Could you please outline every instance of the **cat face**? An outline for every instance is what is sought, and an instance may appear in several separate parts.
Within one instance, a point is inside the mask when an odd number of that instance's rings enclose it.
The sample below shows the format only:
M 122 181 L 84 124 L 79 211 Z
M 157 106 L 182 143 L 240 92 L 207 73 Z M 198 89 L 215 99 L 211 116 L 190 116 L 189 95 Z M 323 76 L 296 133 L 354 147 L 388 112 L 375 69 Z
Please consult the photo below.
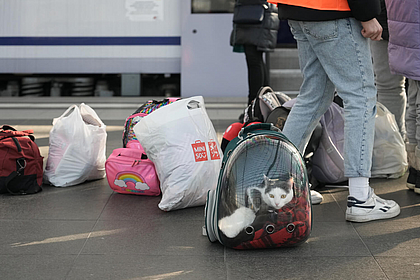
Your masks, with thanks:
M 268 205 L 278 210 L 291 201 L 293 197 L 292 184 L 293 186 L 293 177 L 286 181 L 281 181 L 278 179 L 271 179 L 264 175 L 264 179 L 265 191 L 261 194 L 264 202 Z

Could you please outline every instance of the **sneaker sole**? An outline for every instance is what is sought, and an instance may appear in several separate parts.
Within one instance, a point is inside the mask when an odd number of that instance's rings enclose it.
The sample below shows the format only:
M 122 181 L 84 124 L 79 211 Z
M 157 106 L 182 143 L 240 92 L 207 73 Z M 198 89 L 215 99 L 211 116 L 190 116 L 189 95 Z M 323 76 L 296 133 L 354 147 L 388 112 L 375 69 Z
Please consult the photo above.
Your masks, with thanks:
M 323 199 L 322 195 L 312 195 L 312 190 L 311 192 L 311 201 L 312 205 L 316 205 L 320 204 L 323 200 Z
M 375 220 L 386 219 L 394 218 L 400 214 L 400 209 L 398 206 L 398 209 L 391 212 L 382 214 L 374 215 L 369 214 L 363 215 L 359 215 L 347 214 L 346 212 L 346 220 L 352 222 L 366 222 Z
M 418 194 L 420 194 L 420 188 L 414 188 L 414 192 Z
M 406 187 L 412 190 L 415 189 L 415 184 L 412 184 L 407 182 L 406 185 Z
M 322 198 L 314 197 L 316 198 L 311 198 L 312 205 L 316 205 L 320 204 L 323 200 Z M 420 190 L 419 191 L 420 193 Z

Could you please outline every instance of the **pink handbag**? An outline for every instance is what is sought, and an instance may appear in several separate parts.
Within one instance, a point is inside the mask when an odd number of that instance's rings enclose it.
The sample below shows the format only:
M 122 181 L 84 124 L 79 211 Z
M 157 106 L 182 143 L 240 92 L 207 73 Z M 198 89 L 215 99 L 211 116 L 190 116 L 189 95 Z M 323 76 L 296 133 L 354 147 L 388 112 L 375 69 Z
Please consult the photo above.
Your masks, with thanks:
M 107 179 L 111 189 L 119 193 L 126 194 L 132 194 L 150 196 L 157 196 L 161 193 L 159 180 L 155 170 L 155 167 L 152 161 L 148 158 L 140 144 L 138 148 L 121 148 L 115 149 L 106 161 L 105 166 Z

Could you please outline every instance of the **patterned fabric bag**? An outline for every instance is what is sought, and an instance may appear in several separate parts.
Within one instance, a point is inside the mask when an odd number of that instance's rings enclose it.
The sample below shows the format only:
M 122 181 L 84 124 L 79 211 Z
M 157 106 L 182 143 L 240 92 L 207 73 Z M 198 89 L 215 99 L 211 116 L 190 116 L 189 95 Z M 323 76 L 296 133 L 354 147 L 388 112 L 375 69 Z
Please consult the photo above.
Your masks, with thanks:
M 180 99 L 181 98 L 167 98 L 161 101 L 152 100 L 148 101 L 137 109 L 134 113 L 127 118 L 125 122 L 123 135 L 122 138 L 123 143 L 123 147 L 126 148 L 128 143 L 133 140 L 138 141 L 133 129 L 136 124 L 144 117 L 148 115 L 158 109 L 162 107 L 172 103 Z

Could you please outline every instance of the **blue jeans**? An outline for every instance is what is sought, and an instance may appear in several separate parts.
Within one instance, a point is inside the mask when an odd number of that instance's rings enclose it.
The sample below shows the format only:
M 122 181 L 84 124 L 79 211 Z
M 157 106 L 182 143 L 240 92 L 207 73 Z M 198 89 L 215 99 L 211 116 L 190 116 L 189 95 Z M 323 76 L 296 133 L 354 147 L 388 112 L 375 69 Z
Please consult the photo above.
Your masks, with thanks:
M 345 177 L 370 177 L 371 173 L 372 156 L 374 137 L 376 106 L 376 92 L 370 49 L 368 40 L 361 35 L 362 24 L 353 18 L 346 18 L 337 20 L 314 22 L 289 20 L 289 25 L 298 45 L 300 66 L 304 79 L 297 99 L 286 122 L 283 132 L 299 149 L 303 153 L 313 130 L 332 102 L 335 91 L 343 99 L 345 124 L 344 131 L 345 138 L 344 149 L 344 155 Z

